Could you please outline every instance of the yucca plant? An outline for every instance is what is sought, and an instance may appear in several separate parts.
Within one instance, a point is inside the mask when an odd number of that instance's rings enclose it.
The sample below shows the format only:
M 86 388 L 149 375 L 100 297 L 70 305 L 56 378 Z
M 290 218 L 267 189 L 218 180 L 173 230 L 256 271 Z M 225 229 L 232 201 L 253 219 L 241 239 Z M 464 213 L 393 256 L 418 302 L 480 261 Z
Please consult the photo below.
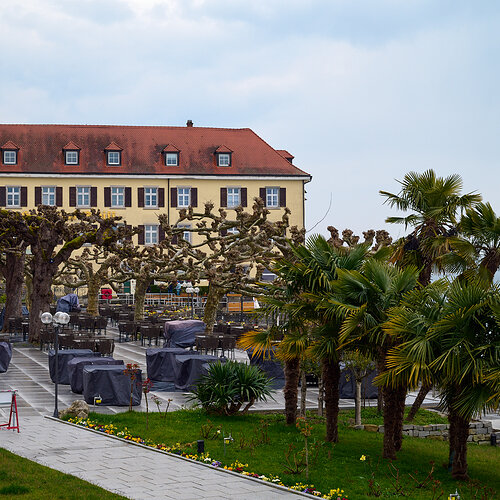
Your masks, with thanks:
M 229 361 L 225 363 L 218 362 L 209 365 L 208 373 L 202 377 L 196 386 L 190 399 L 192 401 L 198 401 L 205 410 L 209 413 L 227 415 L 232 415 L 238 412 L 244 406 L 242 413 L 246 413 L 251 406 L 257 401 L 265 401 L 271 393 L 271 381 L 264 372 L 257 367 L 233 361 Z

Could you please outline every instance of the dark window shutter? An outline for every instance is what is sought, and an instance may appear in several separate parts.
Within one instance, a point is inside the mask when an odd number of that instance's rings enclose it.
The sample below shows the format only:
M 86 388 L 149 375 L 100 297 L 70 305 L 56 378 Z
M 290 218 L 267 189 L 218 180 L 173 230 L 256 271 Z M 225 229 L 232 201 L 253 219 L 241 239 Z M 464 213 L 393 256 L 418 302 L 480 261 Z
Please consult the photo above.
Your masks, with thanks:
M 90 202 L 91 207 L 97 207 L 97 187 L 91 187 L 91 204 Z
M 111 207 L 111 188 L 109 187 L 105 187 L 104 190 L 104 206 L 107 207 Z
M 63 191 L 62 187 L 56 187 L 56 206 L 58 207 L 62 207 L 63 203 Z
M 27 202 L 27 188 L 28 187 L 25 186 L 21 187 L 21 207 L 26 207 L 28 203 Z
M 125 224 L 125 227 L 127 230 L 131 230 L 133 226 L 129 224 Z M 130 235 L 129 237 L 124 238 L 129 241 L 131 240 L 131 239 Z
M 228 234 L 227 229 L 222 229 L 220 232 L 221 236 L 226 236 Z
M 138 207 L 144 207 L 144 188 L 138 188 Z
M 144 225 L 138 225 L 139 232 L 138 233 L 138 244 L 140 245 L 144 245 L 144 240 L 145 242 L 144 235 L 144 229 L 145 229 Z
M 243 207 L 247 207 L 248 202 L 247 201 L 247 188 L 241 188 L 241 206 Z
M 41 187 L 35 187 L 35 206 L 41 205 L 42 200 L 42 196 Z
M 5 186 L 1 186 L 0 189 L 0 206 L 5 207 L 6 205 L 6 188 Z
M 227 188 L 221 188 L 220 191 L 220 206 L 223 207 L 227 207 Z
M 70 187 L 69 190 L 69 206 L 72 207 L 76 207 L 76 187 Z
M 132 198 L 131 187 L 125 187 L 125 207 L 130 207 L 132 206 L 131 199 Z
M 177 244 L 178 242 L 178 235 L 176 234 L 172 236 L 172 241 L 171 239 L 172 244 Z
M 161 208 L 165 206 L 165 192 L 164 188 L 158 188 L 158 207 Z
M 191 203 L 190 203 L 192 207 L 197 207 L 198 205 L 198 189 L 196 188 L 191 188 L 190 191 L 190 198 Z
M 285 207 L 286 205 L 286 188 L 280 188 L 279 191 L 279 206 L 281 207 Z
M 177 206 L 177 188 L 171 188 L 171 207 L 176 208 Z
M 162 226 L 160 225 L 158 229 L 158 241 L 160 242 L 164 240 L 165 238 L 165 232 Z
M 260 188 L 259 193 L 260 198 L 263 200 L 265 205 L 267 204 L 266 199 L 266 188 Z

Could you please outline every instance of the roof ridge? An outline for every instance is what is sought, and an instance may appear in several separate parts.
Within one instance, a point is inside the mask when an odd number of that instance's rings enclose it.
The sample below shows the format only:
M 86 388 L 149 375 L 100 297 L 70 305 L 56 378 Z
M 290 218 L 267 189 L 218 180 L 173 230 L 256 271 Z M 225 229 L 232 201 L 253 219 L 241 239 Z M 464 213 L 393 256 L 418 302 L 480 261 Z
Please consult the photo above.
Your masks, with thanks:
M 209 127 L 195 126 L 191 127 L 167 125 L 128 125 L 106 124 L 72 124 L 56 123 L 52 124 L 48 123 L 0 123 L 0 126 L 6 126 L 25 127 L 29 126 L 44 127 L 77 127 L 100 128 L 105 127 L 128 128 L 144 128 L 175 129 L 187 130 L 188 129 L 199 129 L 222 130 L 245 131 L 253 131 L 248 127 L 239 128 L 225 127 Z

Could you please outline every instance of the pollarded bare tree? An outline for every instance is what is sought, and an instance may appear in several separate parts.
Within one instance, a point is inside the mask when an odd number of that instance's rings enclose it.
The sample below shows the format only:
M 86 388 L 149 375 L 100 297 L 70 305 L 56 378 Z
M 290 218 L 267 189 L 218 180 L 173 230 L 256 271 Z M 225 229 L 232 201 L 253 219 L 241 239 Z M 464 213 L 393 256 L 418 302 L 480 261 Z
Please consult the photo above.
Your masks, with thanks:
M 285 208 L 282 218 L 276 222 L 268 219 L 269 212 L 261 198 L 255 198 L 251 212 L 245 212 L 241 206 L 235 208 L 235 218 L 229 218 L 227 210 L 221 209 L 215 214 L 213 202 L 206 202 L 204 212 L 195 212 L 191 207 L 179 211 L 179 219 L 175 225 L 169 225 L 166 215 L 160 215 L 159 220 L 165 232 L 167 245 L 186 249 L 193 260 L 186 266 L 187 276 L 191 279 L 205 279 L 210 283 L 204 314 L 207 335 L 212 333 L 218 306 L 224 294 L 232 292 L 257 296 L 263 293 L 265 288 L 261 281 L 262 273 L 277 258 L 289 252 L 289 241 L 286 234 L 289 230 L 288 237 L 297 242 L 303 241 L 304 231 L 293 227 L 289 228 L 289 209 Z M 186 231 L 196 236 L 192 242 L 181 237 Z
M 123 229 L 120 225 L 121 217 L 114 217 L 104 218 L 98 210 L 91 210 L 89 214 L 77 210 L 71 213 L 48 206 L 40 205 L 37 209 L 31 210 L 27 213 L 20 214 L 16 217 L 8 235 L 15 235 L 31 248 L 30 271 L 32 278 L 29 336 L 29 342 L 38 342 L 41 327 L 40 316 L 43 311 L 48 310 L 52 297 L 51 286 L 61 264 L 69 259 L 75 250 L 79 249 L 86 243 L 91 243 L 98 246 L 107 247 L 114 244 L 117 239 L 123 238 Z

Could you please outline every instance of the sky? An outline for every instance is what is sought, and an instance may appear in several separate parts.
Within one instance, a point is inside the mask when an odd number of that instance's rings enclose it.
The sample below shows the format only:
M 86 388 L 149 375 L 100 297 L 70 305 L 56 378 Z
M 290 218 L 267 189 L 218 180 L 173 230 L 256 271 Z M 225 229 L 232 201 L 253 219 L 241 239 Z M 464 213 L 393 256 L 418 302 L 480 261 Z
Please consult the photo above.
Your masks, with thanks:
M 499 125 L 500 121 L 500 3 L 492 0 L 284 0 L 22 0 L 0 0 L 0 121 L 4 123 L 51 123 L 184 126 L 189 118 L 195 126 L 240 128 L 249 127 L 276 149 L 285 149 L 295 156 L 294 164 L 314 176 L 307 186 L 306 225 L 309 233 L 326 233 L 326 227 L 351 228 L 358 234 L 367 229 L 388 229 L 395 238 L 405 234 L 405 227 L 385 225 L 385 218 L 398 213 L 384 204 L 378 190 L 399 192 L 398 182 L 407 172 L 433 169 L 442 177 L 458 172 L 464 180 L 464 192 L 478 191 L 500 213 Z

